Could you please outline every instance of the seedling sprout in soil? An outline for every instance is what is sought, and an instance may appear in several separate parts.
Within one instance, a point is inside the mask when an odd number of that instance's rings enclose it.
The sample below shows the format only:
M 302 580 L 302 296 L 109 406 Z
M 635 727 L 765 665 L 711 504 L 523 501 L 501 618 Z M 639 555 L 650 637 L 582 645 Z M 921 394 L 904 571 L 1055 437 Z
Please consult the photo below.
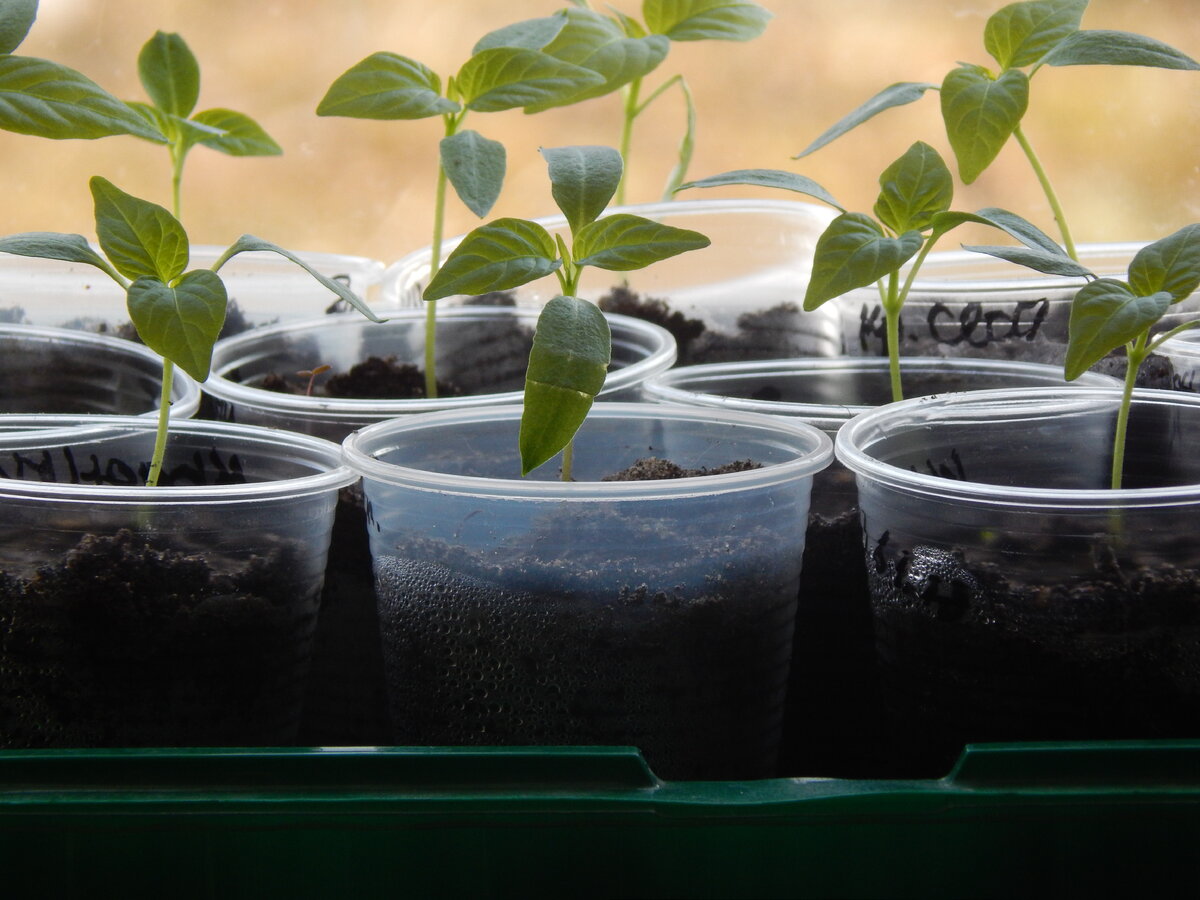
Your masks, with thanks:
M 1005 5 L 987 20 L 983 36 L 984 47 L 1000 67 L 998 72 L 981 65 L 961 63 L 947 74 L 941 84 L 901 81 L 888 87 L 836 123 L 795 157 L 804 157 L 887 109 L 912 103 L 931 90 L 940 91 L 942 117 L 963 183 L 971 184 L 990 166 L 1011 136 L 1015 139 L 1026 157 L 1051 208 L 1069 258 L 1079 259 L 1063 208 L 1045 170 L 1021 125 L 1029 104 L 1031 79 L 1045 66 L 1121 65 L 1180 70 L 1200 70 L 1200 63 L 1158 40 L 1129 32 L 1106 30 L 1081 30 L 1080 23 L 1089 0 L 1036 0 Z
M 477 294 L 511 289 L 554 272 L 563 293 L 551 299 L 539 314 L 527 371 L 519 443 L 523 476 L 563 451 L 562 480 L 571 480 L 572 441 L 602 387 L 611 355 L 611 338 L 607 321 L 596 305 L 577 296 L 583 268 L 591 266 L 612 271 L 630 271 L 710 244 L 706 236 L 623 212 L 601 218 L 621 179 L 623 166 L 619 152 L 609 147 L 579 146 L 541 150 L 548 166 L 553 198 L 568 221 L 571 245 L 560 236 L 553 237 L 537 222 L 513 218 L 496 219 L 470 232 L 448 257 L 423 293 L 426 302 L 457 294 Z

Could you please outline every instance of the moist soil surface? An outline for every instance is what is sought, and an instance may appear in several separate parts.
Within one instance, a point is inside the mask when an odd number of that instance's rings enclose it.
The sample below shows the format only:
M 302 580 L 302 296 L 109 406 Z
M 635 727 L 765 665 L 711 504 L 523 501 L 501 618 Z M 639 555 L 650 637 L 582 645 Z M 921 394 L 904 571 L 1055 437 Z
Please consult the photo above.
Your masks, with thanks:
M 227 575 L 214 572 L 202 556 L 181 551 L 153 549 L 128 530 L 107 537 L 86 536 L 59 562 L 45 566 L 28 579 L 0 573 L 0 742 L 2 748 L 187 746 L 277 746 L 293 742 L 299 721 L 302 683 L 318 604 L 316 592 L 300 597 L 290 572 L 298 568 L 292 552 L 282 546 L 274 554 L 249 560 Z

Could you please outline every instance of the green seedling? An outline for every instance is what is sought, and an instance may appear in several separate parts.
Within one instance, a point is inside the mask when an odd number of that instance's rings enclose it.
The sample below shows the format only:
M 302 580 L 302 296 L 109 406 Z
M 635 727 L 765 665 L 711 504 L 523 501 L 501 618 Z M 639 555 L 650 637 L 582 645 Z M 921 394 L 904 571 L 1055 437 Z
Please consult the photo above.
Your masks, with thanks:
M 445 136 L 440 140 L 431 247 L 431 277 L 436 275 L 441 265 L 447 182 L 473 214 L 484 219 L 500 195 L 506 170 L 506 152 L 503 145 L 463 126 L 468 114 L 541 107 L 601 83 L 603 78 L 591 70 L 524 46 L 510 46 L 490 35 L 477 43 L 470 57 L 445 83 L 436 72 L 414 59 L 389 52 L 377 52 L 357 63 L 334 81 L 317 107 L 317 115 L 377 120 L 414 120 L 440 116 Z M 437 397 L 435 350 L 436 305 L 427 305 L 424 364 L 427 397 Z
M 585 0 L 572 0 L 573 5 L 546 17 L 522 22 L 488 35 L 487 42 L 529 47 L 590 70 L 601 76 L 602 81 L 565 96 L 534 105 L 528 112 L 571 104 L 621 91 L 623 95 L 622 129 L 619 150 L 624 160 L 629 160 L 635 123 L 662 94 L 678 85 L 686 106 L 686 126 L 675 166 L 663 193 L 667 200 L 686 176 L 694 146 L 696 115 L 690 89 L 681 75 L 672 76 L 643 99 L 644 79 L 666 59 L 672 42 L 689 42 L 705 40 L 748 41 L 762 34 L 772 14 L 757 3 L 740 0 L 642 0 L 642 22 L 613 9 L 611 16 L 591 9 Z M 619 206 L 626 202 L 627 171 L 614 195 Z
M 157 485 L 166 448 L 171 386 L 175 365 L 202 383 L 209 375 L 212 351 L 227 311 L 227 292 L 218 272 L 236 254 L 249 251 L 270 251 L 282 255 L 311 274 L 320 283 L 372 320 L 380 321 L 360 297 L 341 284 L 317 272 L 292 253 L 252 235 L 243 235 L 208 269 L 186 270 L 190 254 L 189 238 L 176 217 L 162 207 L 126 193 L 99 176 L 89 181 L 94 203 L 96 230 L 102 255 L 96 252 L 82 235 L 34 232 L 0 238 L 0 252 L 91 265 L 101 270 L 125 290 L 129 315 L 143 343 L 163 358 L 163 374 L 155 445 L 146 484 Z
M 37 0 L 0 0 L 0 128 L 17 133 L 53 139 L 91 139 L 127 134 L 162 143 L 167 140 L 160 129 L 126 104 L 74 69 L 43 59 L 14 55 L 34 24 L 38 8 Z
M 1010 212 L 994 208 L 972 213 L 952 211 L 953 177 L 947 165 L 932 145 L 917 141 L 878 178 L 881 190 L 874 206 L 874 217 L 860 212 L 849 212 L 823 187 L 809 178 L 786 171 L 761 169 L 737 170 L 682 185 L 680 189 L 744 185 L 790 190 L 822 201 L 840 211 L 819 238 L 814 252 L 813 269 L 802 306 L 808 312 L 845 293 L 874 284 L 878 285 L 885 319 L 892 396 L 896 401 L 903 397 L 899 360 L 901 312 L 919 270 L 938 240 L 959 225 L 973 223 L 993 226 L 1023 240 L 1039 240 L 1058 247 L 1031 224 Z M 901 283 L 901 268 L 912 259 L 906 276 Z
M 554 272 L 562 293 L 549 301 L 539 316 L 527 371 L 519 443 L 523 476 L 563 451 L 562 479 L 571 480 L 572 441 L 603 385 L 611 355 L 611 337 L 606 319 L 595 304 L 577 296 L 583 270 L 589 266 L 612 271 L 630 271 L 710 244 L 704 235 L 623 212 L 602 217 L 622 177 L 623 164 L 620 152 L 608 147 L 580 146 L 541 150 L 548 166 L 553 198 L 569 223 L 570 241 L 551 235 L 537 222 L 512 218 L 499 218 L 470 232 L 454 250 L 423 293 L 426 302 L 457 294 L 479 294 L 499 290 L 508 290 Z
M 899 82 L 888 87 L 836 123 L 796 156 L 802 158 L 885 110 L 912 103 L 931 90 L 940 92 L 942 117 L 963 183 L 971 184 L 989 167 L 1010 138 L 1015 139 L 1026 157 L 1049 204 L 1070 259 L 1078 257 L 1064 209 L 1042 165 L 1021 125 L 1029 104 L 1031 79 L 1046 66 L 1121 65 L 1180 70 L 1200 70 L 1200 64 L 1181 52 L 1155 39 L 1122 31 L 1080 29 L 1080 23 L 1089 0 L 1036 0 L 1007 4 L 987 20 L 982 41 L 999 68 L 995 70 L 977 64 L 961 63 L 947 74 L 940 85 L 920 82 Z
M 190 151 L 198 144 L 232 156 L 269 156 L 282 154 L 281 148 L 258 123 L 243 113 L 217 107 L 195 113 L 200 91 L 200 69 L 198 61 L 181 36 L 158 31 L 140 50 L 138 58 L 138 76 L 152 103 L 130 102 L 129 107 L 144 117 L 153 128 L 166 136 L 172 167 L 172 208 L 176 218 L 181 218 L 181 189 L 184 163 Z

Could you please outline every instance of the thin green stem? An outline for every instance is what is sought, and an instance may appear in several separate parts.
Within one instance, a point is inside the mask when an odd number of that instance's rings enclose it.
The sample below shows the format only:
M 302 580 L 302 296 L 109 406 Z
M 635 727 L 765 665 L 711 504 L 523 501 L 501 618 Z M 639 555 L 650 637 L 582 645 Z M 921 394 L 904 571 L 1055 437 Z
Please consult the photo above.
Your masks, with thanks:
M 155 440 L 149 469 L 146 480 L 146 486 L 157 486 L 164 460 L 168 433 L 169 415 L 174 364 L 164 357 L 163 362 L 163 371 Z
M 625 99 L 622 130 L 619 149 L 622 160 L 626 163 L 615 196 L 616 205 L 626 205 L 626 187 L 628 175 L 628 160 L 630 155 L 634 122 L 639 112 L 639 96 L 642 84 L 642 78 L 636 78 L 623 89 Z
M 1078 254 L 1067 221 L 1063 208 L 1045 170 L 1032 146 L 1018 124 L 1013 133 L 1029 162 L 1042 188 L 1044 194 L 1050 205 L 1067 253 L 1073 259 L 1078 261 Z
M 1121 489 L 1124 464 L 1125 449 L 1132 395 L 1140 367 L 1148 353 L 1147 346 L 1148 332 L 1142 334 L 1136 341 L 1127 345 L 1127 360 L 1128 366 L 1125 376 L 1121 401 L 1114 433 L 1111 478 L 1111 489 L 1117 490 Z
M 897 402 L 903 399 L 899 360 L 900 342 L 899 320 L 902 306 L 896 302 L 898 291 L 898 269 L 888 275 L 888 297 L 884 305 L 887 344 L 889 361 L 889 374 L 893 401 Z
M 171 148 L 172 170 L 172 193 L 173 213 L 176 219 L 181 220 L 183 171 L 186 151 L 176 144 L 172 144 Z
M 443 165 L 439 161 L 436 180 L 433 231 L 431 242 L 431 260 L 429 278 L 433 278 L 440 268 L 445 218 L 445 211 L 448 179 Z M 424 352 L 425 397 L 434 398 L 438 397 L 436 363 L 436 334 L 437 300 L 425 301 L 426 308 Z M 445 116 L 446 137 L 451 136 L 456 133 L 461 120 L 453 116 Z
M 564 482 L 570 482 L 572 478 L 574 447 L 574 438 L 572 438 L 563 449 L 563 457 L 560 480 Z

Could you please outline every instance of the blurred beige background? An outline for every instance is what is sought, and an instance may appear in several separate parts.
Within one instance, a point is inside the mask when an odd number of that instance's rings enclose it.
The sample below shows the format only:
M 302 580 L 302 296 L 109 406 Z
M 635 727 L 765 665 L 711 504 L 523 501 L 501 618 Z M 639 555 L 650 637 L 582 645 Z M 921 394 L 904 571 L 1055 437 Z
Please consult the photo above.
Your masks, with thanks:
M 125 99 L 145 99 L 136 74 L 137 51 L 156 29 L 181 33 L 201 61 L 201 109 L 223 105 L 253 115 L 284 148 L 283 157 L 235 160 L 199 146 L 190 155 L 185 182 L 184 221 L 195 243 L 227 243 L 247 231 L 297 250 L 358 254 L 389 261 L 428 242 L 440 120 L 374 122 L 316 117 L 314 108 L 334 78 L 373 51 L 389 50 L 422 60 L 445 77 L 466 59 L 476 39 L 495 27 L 557 10 L 564 0 L 42 0 L 39 20 L 18 52 L 70 64 Z M 789 158 L 845 113 L 893 81 L 939 80 L 958 60 L 986 64 L 981 27 L 999 0 L 766 0 L 775 17 L 762 37 L 753 42 L 674 44 L 665 64 L 647 79 L 647 92 L 676 72 L 688 78 L 698 107 L 699 126 L 692 178 L 743 167 L 785 168 L 815 178 L 852 209 L 871 209 L 880 171 L 916 139 L 927 140 L 950 158 L 934 95 L 889 112 L 802 161 Z M 1128 68 L 1043 69 L 1035 78 L 1025 129 L 1055 180 L 1079 240 L 1152 239 L 1200 218 L 1200 73 Z M 93 234 L 87 177 L 100 173 L 131 193 L 168 204 L 169 168 L 165 150 L 128 137 L 56 142 L 0 132 L 4 172 L 0 232 L 55 230 Z M 510 178 L 493 215 L 537 216 L 553 212 L 539 146 L 618 142 L 620 97 L 614 94 L 571 108 L 527 117 L 518 111 L 469 116 L 466 125 L 507 144 Z M 1159 38 L 1200 59 L 1200 0 L 1092 0 L 1083 27 L 1131 30 Z M 685 120 L 681 98 L 672 90 L 639 123 L 631 159 L 630 201 L 656 200 L 673 162 Z M 1011 142 L 994 167 L 970 188 L 957 187 L 956 209 L 1004 205 L 1050 229 L 1053 222 L 1019 151 Z M 466 231 L 479 222 L 451 197 L 448 235 Z M 792 195 L 725 188 L 683 196 Z M 614 7 L 641 17 L 637 0 L 614 0 Z M 975 236 L 965 230 L 948 237 L 942 250 Z

